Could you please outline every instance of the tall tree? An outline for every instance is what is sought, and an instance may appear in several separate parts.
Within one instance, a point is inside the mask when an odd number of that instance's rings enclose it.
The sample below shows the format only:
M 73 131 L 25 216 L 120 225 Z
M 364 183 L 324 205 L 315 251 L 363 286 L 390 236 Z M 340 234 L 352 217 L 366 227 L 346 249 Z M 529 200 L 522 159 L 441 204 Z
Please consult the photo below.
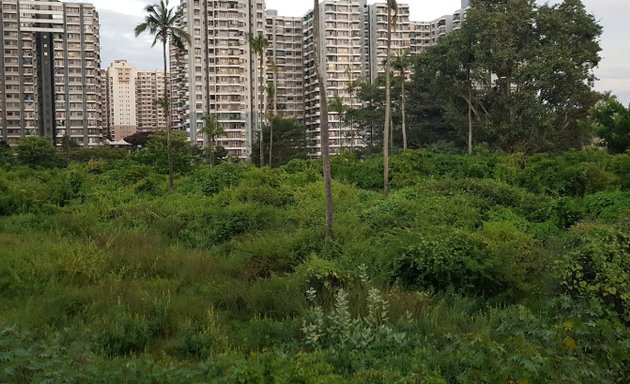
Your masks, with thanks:
M 351 114 L 349 113 L 353 108 L 352 103 L 354 103 L 354 100 L 357 89 L 357 83 L 353 77 L 352 68 L 349 64 L 346 69 L 346 74 L 348 78 L 348 84 L 346 89 L 350 97 L 351 105 L 347 107 L 346 114 L 347 116 L 350 115 L 349 121 L 350 127 L 350 133 L 351 139 L 350 150 L 353 151 L 355 144 L 355 130 L 354 121 Z
M 189 45 L 191 40 L 189 34 L 180 27 L 184 14 L 184 9 L 181 7 L 169 7 L 169 0 L 160 0 L 160 3 L 145 6 L 145 18 L 144 22 L 136 26 L 134 30 L 136 38 L 146 31 L 155 37 L 151 46 L 154 47 L 158 42 L 162 44 L 163 51 L 164 81 L 164 100 L 161 104 L 163 105 L 166 122 L 167 140 L 166 150 L 168 159 L 169 177 L 169 187 L 171 192 L 174 191 L 174 172 L 173 157 L 171 145 L 171 137 L 172 124 L 170 116 L 170 102 L 167 73 L 168 69 L 167 52 L 167 48 L 169 44 L 179 51 L 185 51 L 187 45 Z
M 468 144 L 468 151 L 472 149 L 474 125 L 476 142 L 484 142 L 497 149 L 530 153 L 582 148 L 588 141 L 587 132 L 576 122 L 588 116 L 588 112 L 598 99 L 593 90 L 593 69 L 599 61 L 599 36 L 602 30 L 593 17 L 586 12 L 580 0 L 564 0 L 561 4 L 538 6 L 534 0 L 474 0 L 461 30 L 452 33 L 442 39 L 424 55 L 418 58 L 410 91 L 414 101 L 412 107 L 414 118 L 427 119 L 419 114 L 430 110 L 431 125 L 441 124 L 451 128 L 440 132 L 455 132 L 455 142 Z
M 387 0 L 387 38 L 385 70 L 386 85 L 385 86 L 386 97 L 385 113 L 384 136 L 383 146 L 384 168 L 384 195 L 387 196 L 389 191 L 389 148 L 392 110 L 391 95 L 391 53 L 392 31 L 396 26 L 398 6 L 396 0 Z
M 343 125 L 342 123 L 344 115 L 347 111 L 347 107 L 344 103 L 342 98 L 337 94 L 330 102 L 328 108 L 331 111 L 335 112 L 338 116 L 339 148 L 339 153 L 343 153 L 343 135 L 342 133 L 343 129 Z
M 272 118 L 263 128 L 265 137 L 271 137 L 270 132 L 271 128 L 275 132 L 273 145 L 272 158 L 268 165 L 276 167 L 280 166 L 294 159 L 308 159 L 308 153 L 306 143 L 306 129 L 303 124 L 292 118 L 282 117 L 277 116 Z M 259 148 L 257 141 L 253 146 L 252 153 L 256 155 L 252 160 L 257 161 Z M 269 141 L 266 140 L 263 152 L 267 154 L 269 150 Z
M 257 130 L 259 135 L 259 147 L 264 148 L 263 128 L 264 122 L 264 98 L 265 94 L 264 79 L 264 55 L 269 45 L 269 41 L 261 34 L 257 36 L 250 36 L 250 45 L 255 54 L 258 55 L 259 67 L 259 82 L 258 89 L 259 93 L 258 114 Z M 261 149 L 260 154 L 260 167 L 264 166 L 264 153 Z
M 405 89 L 405 84 L 407 80 L 407 74 L 411 67 L 412 61 L 408 50 L 403 50 L 397 54 L 392 64 L 394 69 L 398 71 L 399 79 L 401 83 L 401 115 L 402 125 L 403 149 L 407 150 L 408 144 L 407 140 L 405 99 L 406 98 Z
M 320 21 L 320 11 L 319 0 L 314 0 L 313 15 L 313 34 L 314 63 L 318 84 L 320 103 L 320 125 L 321 147 L 323 166 L 323 172 L 325 187 L 326 213 L 326 240 L 327 244 L 332 240 L 333 234 L 333 206 L 332 183 L 329 144 L 329 138 L 328 105 L 326 89 L 324 78 L 322 74 L 320 48 L 321 50 Z
M 270 56 L 270 62 L 272 70 L 273 76 L 273 81 L 271 85 L 267 87 L 267 97 L 268 101 L 267 106 L 267 121 L 269 121 L 269 167 L 273 167 L 272 161 L 273 157 L 274 125 L 271 123 L 274 117 L 277 116 L 277 92 L 278 72 L 278 68 L 276 64 L 274 59 Z
M 276 90 L 274 86 L 267 86 L 267 101 L 268 99 L 266 115 L 268 123 L 269 131 L 269 158 L 268 163 L 269 167 L 272 167 L 272 157 L 274 136 L 273 133 L 274 128 L 271 122 L 275 115 L 275 100 Z M 271 102 L 272 106 L 269 105 Z
M 198 133 L 206 136 L 211 156 L 211 165 L 214 165 L 215 161 L 216 139 L 219 137 L 224 136 L 226 132 L 221 126 L 218 121 L 216 117 L 212 115 L 207 115 L 203 117 L 204 122 L 204 126 L 200 129 Z
M 476 42 L 474 54 L 477 67 L 493 75 L 493 80 L 488 88 L 487 99 L 488 118 L 483 125 L 486 137 L 492 144 L 505 150 L 532 152 L 581 148 L 588 138 L 579 128 L 577 120 L 585 117 L 597 98 L 592 89 L 595 77 L 592 70 L 598 65 L 600 46 L 598 40 L 602 30 L 592 15 L 588 14 L 580 0 L 565 0 L 559 4 L 538 6 L 534 0 L 475 0 L 462 29 L 474 35 Z
M 590 120 L 591 120 L 594 133 L 604 140 L 603 143 L 611 153 L 622 153 L 626 151 L 630 148 L 630 107 L 627 108 L 615 98 L 611 96 L 607 96 L 595 105 L 591 112 Z

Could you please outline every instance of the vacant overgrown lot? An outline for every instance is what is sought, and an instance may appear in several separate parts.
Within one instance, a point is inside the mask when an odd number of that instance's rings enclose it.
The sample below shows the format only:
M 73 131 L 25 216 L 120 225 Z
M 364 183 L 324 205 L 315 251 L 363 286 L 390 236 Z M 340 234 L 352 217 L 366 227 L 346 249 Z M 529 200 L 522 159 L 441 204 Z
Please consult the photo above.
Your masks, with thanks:
M 193 167 L 178 175 L 175 194 L 168 193 L 167 177 L 140 159 L 102 151 L 102 156 L 91 155 L 45 169 L 9 164 L 0 169 L 0 382 L 39 383 L 622 383 L 630 382 L 630 273 L 630 155 L 583 152 L 533 156 L 484 153 L 468 156 L 418 151 L 405 152 L 392 158 L 393 191 L 387 199 L 380 194 L 382 158 L 357 159 L 350 155 L 334 158 L 335 238 L 325 246 L 322 170 L 316 162 L 294 161 L 278 169 L 261 169 L 237 163 Z

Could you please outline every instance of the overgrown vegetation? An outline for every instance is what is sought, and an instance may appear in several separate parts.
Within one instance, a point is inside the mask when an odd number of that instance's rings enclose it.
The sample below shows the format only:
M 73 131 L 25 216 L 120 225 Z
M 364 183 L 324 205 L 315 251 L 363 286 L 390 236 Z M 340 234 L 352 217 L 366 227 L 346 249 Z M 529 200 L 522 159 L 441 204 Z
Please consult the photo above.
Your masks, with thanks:
M 8 163 L 0 171 L 0 382 L 174 383 L 191 382 L 250 383 L 627 383 L 630 379 L 629 297 L 630 293 L 630 155 L 591 151 L 546 155 L 500 154 L 478 148 L 474 156 L 411 150 L 392 157 L 392 190 L 388 198 L 382 197 L 382 157 L 359 159 L 347 154 L 332 159 L 336 214 L 334 243 L 324 248 L 325 205 L 320 163 L 296 160 L 274 170 L 228 161 L 212 167 L 200 161 L 193 167 L 176 162 L 177 188 L 170 194 L 165 166 L 150 157 L 151 145 L 136 154 L 105 150 L 57 154 L 64 164 L 35 155 L 32 165 L 6 148 Z

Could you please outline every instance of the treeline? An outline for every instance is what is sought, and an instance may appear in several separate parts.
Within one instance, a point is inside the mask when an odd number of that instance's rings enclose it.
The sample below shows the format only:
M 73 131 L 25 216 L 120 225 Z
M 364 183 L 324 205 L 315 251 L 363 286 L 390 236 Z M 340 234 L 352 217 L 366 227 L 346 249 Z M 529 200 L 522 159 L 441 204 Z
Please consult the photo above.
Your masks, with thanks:
M 594 92 L 594 70 L 601 60 L 599 39 L 603 30 L 593 16 L 587 12 L 580 0 L 569 0 L 556 4 L 539 5 L 533 0 L 474 0 L 461 29 L 441 38 L 438 44 L 417 56 L 395 50 L 392 58 L 393 84 L 393 147 L 425 148 L 450 146 L 461 150 L 483 144 L 494 150 L 529 153 L 558 152 L 590 146 L 594 137 L 604 138 L 599 144 L 617 153 L 625 151 L 630 140 L 630 128 L 627 109 L 609 96 Z M 348 90 L 362 99 L 365 107 L 346 111 L 346 120 L 360 125 L 366 143 L 377 153 L 382 146 L 385 105 L 384 79 L 380 76 L 374 84 L 359 78 Z M 405 87 L 402 78 L 411 80 Z

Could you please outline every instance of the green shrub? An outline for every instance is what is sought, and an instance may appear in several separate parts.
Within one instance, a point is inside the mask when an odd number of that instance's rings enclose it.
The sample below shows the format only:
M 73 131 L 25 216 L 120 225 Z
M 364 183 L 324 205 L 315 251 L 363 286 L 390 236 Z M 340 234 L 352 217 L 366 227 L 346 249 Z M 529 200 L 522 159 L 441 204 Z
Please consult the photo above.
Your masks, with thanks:
M 209 196 L 216 194 L 227 188 L 237 186 L 240 182 L 243 176 L 250 166 L 242 163 L 225 162 L 213 167 L 200 167 L 194 171 L 190 178 L 190 182 L 204 194 L 204 195 Z
M 152 335 L 149 323 L 147 319 L 144 315 L 131 313 L 125 305 L 119 304 L 110 309 L 106 315 L 95 325 L 94 334 L 94 343 L 97 351 L 103 352 L 106 356 L 123 356 L 144 351 Z
M 492 257 L 476 242 L 474 238 L 464 232 L 454 231 L 432 236 L 417 235 L 414 242 L 405 247 L 401 255 L 391 262 L 391 279 L 400 283 L 407 288 L 421 289 L 432 288 L 443 291 L 452 290 L 480 294 L 495 294 L 506 288 L 505 283 L 496 272 L 497 260 Z
M 610 226 L 595 224 L 589 225 L 585 224 L 575 227 L 571 232 L 566 247 L 566 252 L 558 262 L 556 268 L 560 281 L 560 286 L 563 291 L 578 300 L 585 300 L 597 314 L 606 317 L 612 315 L 617 316 L 628 325 L 630 321 L 630 257 L 630 236 Z
M 609 222 L 613 222 L 630 213 L 630 192 L 623 192 L 617 191 L 615 192 L 601 192 L 586 196 L 584 199 L 584 205 L 587 213 L 590 218 L 603 220 Z
M 383 162 L 382 157 L 375 156 L 360 160 L 350 155 L 338 156 L 333 157 L 331 166 L 332 168 L 332 174 L 335 179 L 344 182 L 354 185 L 362 189 L 373 190 L 382 190 L 383 186 Z
M 28 136 L 19 140 L 18 144 L 15 148 L 17 162 L 20 164 L 36 168 L 52 168 L 65 166 L 65 162 L 63 161 L 58 152 L 49 139 L 38 136 Z

